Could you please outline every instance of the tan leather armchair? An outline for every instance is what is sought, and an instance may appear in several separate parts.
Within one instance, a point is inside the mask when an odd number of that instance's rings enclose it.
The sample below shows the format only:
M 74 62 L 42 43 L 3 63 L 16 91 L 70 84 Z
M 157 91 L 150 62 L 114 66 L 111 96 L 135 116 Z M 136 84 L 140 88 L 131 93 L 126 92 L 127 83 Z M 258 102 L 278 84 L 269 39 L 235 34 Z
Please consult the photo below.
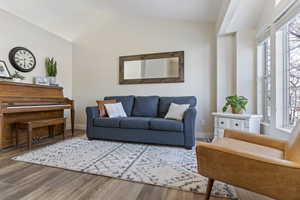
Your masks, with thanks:
M 300 122 L 298 122 L 292 133 L 290 140 L 286 141 L 280 140 L 265 136 L 261 136 L 234 130 L 225 130 L 225 134 L 224 138 L 215 140 L 213 143 L 207 143 L 199 142 L 196 149 L 198 164 L 198 170 L 200 174 L 209 178 L 206 195 L 206 199 L 209 199 L 214 180 L 218 180 L 231 185 L 239 187 L 280 200 L 300 200 Z

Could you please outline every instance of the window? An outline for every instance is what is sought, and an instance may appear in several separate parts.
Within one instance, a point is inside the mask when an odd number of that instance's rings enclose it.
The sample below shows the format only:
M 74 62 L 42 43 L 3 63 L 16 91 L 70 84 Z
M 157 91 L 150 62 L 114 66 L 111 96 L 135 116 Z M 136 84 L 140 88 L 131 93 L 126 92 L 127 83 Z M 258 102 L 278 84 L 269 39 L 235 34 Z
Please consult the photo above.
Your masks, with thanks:
M 286 102 L 284 106 L 285 111 L 284 112 L 284 123 L 283 121 L 284 128 L 291 128 L 295 125 L 297 120 L 300 119 L 300 15 L 292 20 L 283 28 L 284 58 L 284 85 L 285 85 L 283 94 Z
M 262 43 L 263 63 L 263 117 L 264 117 L 263 121 L 267 123 L 270 123 L 271 117 L 271 53 L 270 38 L 268 38 Z

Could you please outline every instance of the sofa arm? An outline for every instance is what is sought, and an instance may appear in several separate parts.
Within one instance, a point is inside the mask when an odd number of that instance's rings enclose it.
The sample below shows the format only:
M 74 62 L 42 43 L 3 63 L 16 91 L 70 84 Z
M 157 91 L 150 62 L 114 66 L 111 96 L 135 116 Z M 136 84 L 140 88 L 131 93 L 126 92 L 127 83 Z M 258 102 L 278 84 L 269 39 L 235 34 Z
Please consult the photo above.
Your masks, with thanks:
M 87 107 L 86 110 L 87 118 L 94 119 L 100 117 L 99 108 L 95 106 L 96 107 Z
M 195 124 L 196 114 L 197 112 L 195 108 L 189 108 L 184 114 L 183 123 L 184 121 L 184 128 L 185 146 L 188 148 L 190 148 L 194 146 L 195 144 Z
M 95 118 L 99 118 L 100 117 L 99 108 L 97 107 L 88 107 L 86 108 L 87 124 L 87 134 L 88 138 L 90 137 L 92 128 L 93 126 L 93 121 Z

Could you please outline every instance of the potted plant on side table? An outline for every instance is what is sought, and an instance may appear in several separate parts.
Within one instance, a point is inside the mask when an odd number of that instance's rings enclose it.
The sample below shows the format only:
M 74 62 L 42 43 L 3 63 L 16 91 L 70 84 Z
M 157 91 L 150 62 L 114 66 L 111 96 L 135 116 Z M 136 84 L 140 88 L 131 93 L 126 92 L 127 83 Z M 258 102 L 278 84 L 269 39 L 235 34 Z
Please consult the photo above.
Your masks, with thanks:
M 223 108 L 223 112 L 226 112 L 229 106 L 231 106 L 233 115 L 234 114 L 242 114 L 245 109 L 246 111 L 246 106 L 248 102 L 248 99 L 246 97 L 242 96 L 241 96 L 233 95 L 235 96 L 230 96 L 226 97 L 226 101 L 227 101 L 224 107 Z
M 47 76 L 48 80 L 48 81 L 50 85 L 56 85 L 56 81 L 57 69 L 57 62 L 53 59 L 55 58 L 51 58 L 51 59 L 47 57 L 45 62 L 48 78 Z

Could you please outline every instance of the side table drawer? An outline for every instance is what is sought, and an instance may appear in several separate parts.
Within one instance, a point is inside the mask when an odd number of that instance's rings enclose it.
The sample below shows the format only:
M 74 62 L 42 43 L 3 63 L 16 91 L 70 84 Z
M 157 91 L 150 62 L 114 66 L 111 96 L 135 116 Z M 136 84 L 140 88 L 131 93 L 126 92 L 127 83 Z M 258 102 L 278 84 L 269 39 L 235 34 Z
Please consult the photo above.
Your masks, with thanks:
M 224 129 L 228 127 L 228 122 L 229 120 L 225 118 L 216 118 L 216 124 L 217 122 L 216 127 Z
M 240 130 L 244 130 L 245 125 L 245 121 L 243 120 L 231 119 L 230 122 L 230 128 L 233 129 Z

